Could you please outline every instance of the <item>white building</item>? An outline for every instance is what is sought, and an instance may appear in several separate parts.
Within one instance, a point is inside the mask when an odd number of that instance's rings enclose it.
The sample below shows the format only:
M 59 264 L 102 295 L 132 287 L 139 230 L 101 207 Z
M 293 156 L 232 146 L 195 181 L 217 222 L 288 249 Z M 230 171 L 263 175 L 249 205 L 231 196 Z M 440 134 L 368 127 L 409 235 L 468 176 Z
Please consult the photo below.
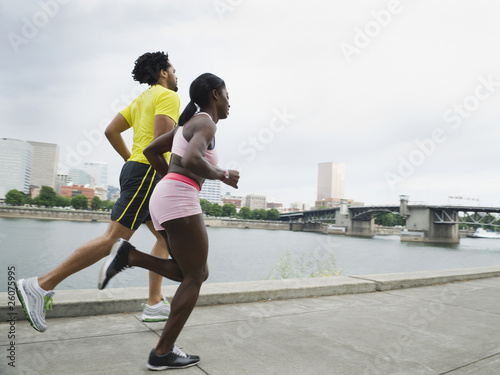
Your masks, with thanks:
M 221 186 L 222 182 L 219 180 L 210 180 L 206 179 L 203 184 L 199 195 L 200 199 L 204 199 L 212 203 L 221 204 Z
M 318 163 L 318 174 L 317 197 L 318 201 L 329 198 L 344 198 L 345 174 L 345 164 L 343 163 L 326 162 L 326 163 Z
M 251 208 L 250 209 L 250 210 L 259 209 L 267 209 L 266 198 L 267 197 L 263 195 L 259 195 L 251 194 L 252 195 L 247 195 L 245 198 L 245 207 Z
M 59 158 L 59 147 L 57 144 L 29 141 L 27 142 L 33 146 L 33 157 L 31 173 L 31 178 L 30 185 L 41 187 L 44 186 L 48 186 L 55 189 L 57 184 L 57 173 Z
M 87 173 L 94 178 L 95 186 L 100 186 L 107 190 L 108 182 L 108 163 L 102 162 L 86 162 L 84 164 L 83 171 Z
M 29 193 L 31 176 L 33 152 L 33 146 L 29 143 L 21 140 L 6 138 L 0 138 L 0 199 L 4 199 L 7 192 L 14 189 L 21 191 L 27 194 Z
M 68 183 L 71 183 L 77 185 L 88 185 L 93 187 L 94 185 L 94 180 L 92 176 L 81 169 L 70 168 L 68 175 Z

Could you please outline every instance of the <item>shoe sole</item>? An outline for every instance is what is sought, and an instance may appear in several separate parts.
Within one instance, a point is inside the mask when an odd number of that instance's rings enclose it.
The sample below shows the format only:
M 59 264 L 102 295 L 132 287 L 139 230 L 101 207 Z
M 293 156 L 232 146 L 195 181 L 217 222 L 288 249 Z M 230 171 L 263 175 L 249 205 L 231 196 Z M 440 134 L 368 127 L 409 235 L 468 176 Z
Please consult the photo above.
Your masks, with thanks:
M 142 322 L 148 323 L 157 322 L 164 322 L 168 320 L 168 316 L 167 318 L 163 317 L 159 318 L 143 318 L 141 317 Z
M 170 369 L 181 369 L 189 367 L 194 366 L 200 363 L 200 361 L 196 361 L 198 362 L 193 363 L 183 366 L 154 366 L 149 364 L 148 362 L 147 367 L 147 368 L 154 371 L 158 371 Z
M 98 278 L 98 289 L 101 290 L 105 288 L 109 280 L 106 280 L 106 277 L 107 271 L 111 263 L 114 259 L 118 250 L 121 246 L 124 240 L 123 239 L 119 239 L 112 247 L 108 256 L 100 271 Z
M 29 307 L 28 302 L 27 304 L 28 299 L 24 292 L 23 284 L 23 280 L 21 280 L 15 283 L 16 293 L 21 303 L 22 308 L 25 315 L 28 321 L 32 327 L 36 330 L 40 332 L 44 332 L 45 330 L 40 329 L 34 325 L 29 313 Z

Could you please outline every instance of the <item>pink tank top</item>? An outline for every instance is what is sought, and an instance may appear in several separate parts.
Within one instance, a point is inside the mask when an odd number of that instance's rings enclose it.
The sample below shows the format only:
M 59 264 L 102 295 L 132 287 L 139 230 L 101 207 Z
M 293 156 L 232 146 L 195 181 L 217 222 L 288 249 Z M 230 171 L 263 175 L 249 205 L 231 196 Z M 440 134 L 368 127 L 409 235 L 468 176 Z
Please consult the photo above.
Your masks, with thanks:
M 183 134 L 184 127 L 180 128 L 182 129 L 177 130 L 173 140 L 172 148 L 171 152 L 181 157 L 183 157 L 189 143 L 186 139 Z M 218 166 L 218 154 L 215 148 L 215 137 L 213 143 L 214 145 L 212 149 L 208 149 L 205 154 L 205 158 L 211 165 Z M 201 112 L 194 115 L 204 114 L 210 117 L 207 113 Z

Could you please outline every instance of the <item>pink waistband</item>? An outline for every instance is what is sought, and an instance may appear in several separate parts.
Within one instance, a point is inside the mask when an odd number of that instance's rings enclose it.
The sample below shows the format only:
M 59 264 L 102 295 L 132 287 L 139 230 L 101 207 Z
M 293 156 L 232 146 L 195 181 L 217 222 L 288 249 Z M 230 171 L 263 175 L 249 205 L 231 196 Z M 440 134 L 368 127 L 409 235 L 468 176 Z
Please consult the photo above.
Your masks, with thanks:
M 183 182 L 192 186 L 196 188 L 198 192 L 200 191 L 200 187 L 197 182 L 190 178 L 186 176 L 176 173 L 167 173 L 167 175 L 162 179 L 169 179 Z

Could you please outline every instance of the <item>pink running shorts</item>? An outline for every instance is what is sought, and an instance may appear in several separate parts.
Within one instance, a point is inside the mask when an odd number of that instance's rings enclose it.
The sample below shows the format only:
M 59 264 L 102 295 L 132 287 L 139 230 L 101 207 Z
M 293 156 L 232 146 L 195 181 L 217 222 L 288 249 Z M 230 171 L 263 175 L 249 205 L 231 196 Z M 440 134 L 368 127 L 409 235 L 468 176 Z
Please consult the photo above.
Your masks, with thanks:
M 170 220 L 200 214 L 202 213 L 199 196 L 199 187 L 195 181 L 185 176 L 174 173 L 168 173 L 155 187 L 150 199 L 149 206 L 149 210 L 154 226 L 156 230 L 164 230 L 161 224 Z

